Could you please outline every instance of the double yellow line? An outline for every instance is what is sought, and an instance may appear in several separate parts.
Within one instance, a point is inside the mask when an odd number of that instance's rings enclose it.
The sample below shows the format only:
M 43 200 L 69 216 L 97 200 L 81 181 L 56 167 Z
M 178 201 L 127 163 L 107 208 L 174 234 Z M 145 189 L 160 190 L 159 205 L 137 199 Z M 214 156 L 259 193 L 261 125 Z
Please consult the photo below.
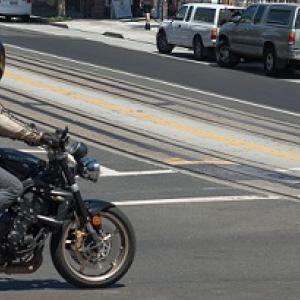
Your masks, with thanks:
M 5 73 L 5 77 L 11 80 L 36 88 L 41 88 L 46 91 L 71 98 L 73 100 L 87 103 L 99 106 L 99 107 L 132 117 L 142 121 L 144 121 L 167 128 L 190 134 L 196 137 L 204 138 L 230 146 L 234 146 L 234 147 L 253 151 L 262 154 L 264 154 L 287 160 L 300 161 L 300 155 L 292 152 L 283 151 L 266 146 L 249 142 L 238 138 L 225 136 L 211 131 L 182 124 L 175 121 L 158 117 L 154 115 L 134 110 L 122 105 L 109 102 L 109 101 L 83 94 L 79 92 L 72 91 L 72 90 L 42 81 L 20 75 L 8 69 Z

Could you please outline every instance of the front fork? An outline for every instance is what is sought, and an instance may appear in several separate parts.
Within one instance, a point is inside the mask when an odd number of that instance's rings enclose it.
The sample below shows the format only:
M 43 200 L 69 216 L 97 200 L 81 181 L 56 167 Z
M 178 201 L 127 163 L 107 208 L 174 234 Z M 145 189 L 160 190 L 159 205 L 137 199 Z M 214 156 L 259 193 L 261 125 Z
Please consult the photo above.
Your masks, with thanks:
M 93 239 L 98 245 L 99 241 L 100 243 L 98 235 L 96 231 L 93 227 L 91 223 L 90 215 L 88 209 L 85 204 L 83 200 L 80 192 L 79 187 L 75 179 L 74 175 L 70 172 L 67 161 L 68 160 L 64 159 L 62 160 L 61 161 L 61 166 L 64 173 L 66 177 L 68 184 L 71 188 L 76 204 L 76 209 L 78 210 L 78 214 L 83 218 L 81 218 L 82 222 L 82 225 L 86 227 L 87 230 L 91 235 Z

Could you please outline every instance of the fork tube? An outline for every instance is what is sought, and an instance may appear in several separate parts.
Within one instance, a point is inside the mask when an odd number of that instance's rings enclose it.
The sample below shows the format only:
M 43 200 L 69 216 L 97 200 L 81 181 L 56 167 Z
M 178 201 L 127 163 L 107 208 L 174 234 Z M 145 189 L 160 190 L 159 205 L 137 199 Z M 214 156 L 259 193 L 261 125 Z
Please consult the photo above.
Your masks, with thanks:
M 66 177 L 68 183 L 72 190 L 76 203 L 76 205 L 79 210 L 79 212 L 83 219 L 83 224 L 91 235 L 96 244 L 99 245 L 100 241 L 98 235 L 96 231 L 91 224 L 90 219 L 89 212 L 83 200 L 80 192 L 79 187 L 75 180 L 75 178 L 71 172 L 70 172 L 66 158 L 65 158 L 60 161 L 60 163 L 63 171 Z
M 75 180 L 75 178 L 70 172 L 66 160 L 62 160 L 61 163 L 62 169 L 66 177 L 68 183 L 72 190 L 72 192 L 76 201 L 77 206 L 79 209 L 80 213 L 84 220 L 85 225 L 86 224 L 89 223 L 90 225 L 90 218 L 87 207 L 86 206 L 83 200 L 80 192 L 79 187 Z

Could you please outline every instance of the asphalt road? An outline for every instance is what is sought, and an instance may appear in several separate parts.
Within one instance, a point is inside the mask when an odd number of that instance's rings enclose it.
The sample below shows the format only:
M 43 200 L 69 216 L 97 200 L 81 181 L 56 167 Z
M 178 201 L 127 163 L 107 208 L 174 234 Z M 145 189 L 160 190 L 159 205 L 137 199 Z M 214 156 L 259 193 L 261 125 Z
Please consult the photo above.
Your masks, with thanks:
M 107 172 L 96 185 L 81 180 L 80 185 L 86 198 L 100 198 L 119 203 L 134 225 L 137 237 L 137 254 L 134 264 L 126 276 L 117 284 L 106 290 L 78 290 L 68 284 L 58 276 L 49 258 L 49 252 L 45 250 L 45 261 L 41 269 L 35 274 L 12 276 L 2 275 L 0 281 L 0 299 L 55 299 L 62 297 L 75 300 L 88 298 L 161 300 L 176 299 L 233 300 L 248 299 L 281 300 L 285 298 L 291 300 L 299 298 L 300 264 L 299 220 L 300 204 L 282 198 L 266 199 L 260 194 L 238 189 L 231 186 L 177 172 L 165 173 L 165 168 L 100 148 L 90 147 L 90 154 L 101 161 Z M 178 83 L 259 103 L 268 104 L 278 107 L 298 112 L 299 108 L 296 101 L 299 97 L 299 89 L 297 84 L 278 79 L 271 79 L 261 75 L 260 71 L 252 73 L 250 69 L 222 70 L 213 66 L 198 65 L 191 62 L 180 62 L 157 56 L 106 46 L 98 43 L 62 38 L 11 30 L 2 29 L 1 34 L 4 42 L 106 66 Z M 24 144 L 1 139 L 1 145 L 25 148 Z M 183 203 L 165 203 L 161 200 L 175 200 L 181 198 Z M 146 204 L 145 200 L 159 200 L 160 204 Z M 128 200 L 140 201 L 131 206 L 125 205 Z M 223 197 L 222 201 L 205 200 L 214 198 Z M 252 196 L 252 200 L 243 200 L 242 196 Z M 239 201 L 234 201 L 234 196 L 239 196 Z M 143 174 L 144 170 L 153 174 Z M 198 202 L 192 202 L 196 197 Z
M 79 290 L 66 283 L 56 272 L 51 262 L 47 247 L 44 255 L 44 263 L 39 271 L 31 275 L 2 275 L 0 281 L 1 299 L 48 299 L 60 297 L 77 300 L 91 297 L 111 299 L 206 299 L 284 299 L 298 299 L 299 289 L 299 257 L 300 243 L 298 238 L 300 231 L 298 218 L 300 207 L 297 203 L 284 200 L 261 200 L 259 195 L 252 201 L 204 203 L 189 203 L 188 199 L 197 195 L 214 197 L 229 195 L 249 195 L 249 192 L 235 189 L 208 181 L 177 173 L 144 175 L 138 173 L 143 171 L 162 170 L 160 167 L 98 148 L 90 147 L 90 155 L 102 161 L 103 166 L 116 172 L 135 172 L 135 175 L 104 176 L 95 184 L 80 181 L 83 194 L 88 198 L 98 197 L 112 201 L 123 202 L 130 199 L 141 200 L 139 204 L 121 207 L 133 223 L 137 237 L 137 254 L 134 264 L 126 276 L 113 287 L 103 290 Z M 188 202 L 179 204 L 142 205 L 143 200 L 152 199 L 160 199 L 164 197 L 168 199 L 185 198 Z M 2 139 L 2 145 L 30 151 L 35 150 L 20 143 Z M 36 154 L 43 158 L 45 154 Z
M 238 68 L 234 70 L 222 69 L 215 65 L 200 65 L 187 61 L 179 61 L 170 59 L 156 55 L 114 47 L 100 43 L 86 40 L 55 36 L 33 32 L 1 27 L 1 40 L 6 43 L 66 57 L 73 59 L 137 74 L 171 82 L 207 91 L 223 95 L 296 112 L 300 111 L 299 105 L 296 104 L 300 96 L 300 90 L 298 84 L 279 79 L 269 78 L 264 75 L 261 68 L 258 68 L 252 65 L 242 65 Z M 283 79 L 290 78 L 294 78 L 294 75 L 289 74 Z

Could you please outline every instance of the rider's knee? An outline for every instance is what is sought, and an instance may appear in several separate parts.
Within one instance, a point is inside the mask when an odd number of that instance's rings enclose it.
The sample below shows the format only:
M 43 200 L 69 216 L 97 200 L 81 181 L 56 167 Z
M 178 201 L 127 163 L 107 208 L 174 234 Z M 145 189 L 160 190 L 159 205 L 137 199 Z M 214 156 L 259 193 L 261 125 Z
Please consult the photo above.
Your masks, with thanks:
M 23 185 L 21 181 L 17 180 L 13 180 L 15 181 L 11 182 L 11 185 L 8 190 L 9 192 L 17 196 L 18 196 L 22 193 L 23 189 Z

